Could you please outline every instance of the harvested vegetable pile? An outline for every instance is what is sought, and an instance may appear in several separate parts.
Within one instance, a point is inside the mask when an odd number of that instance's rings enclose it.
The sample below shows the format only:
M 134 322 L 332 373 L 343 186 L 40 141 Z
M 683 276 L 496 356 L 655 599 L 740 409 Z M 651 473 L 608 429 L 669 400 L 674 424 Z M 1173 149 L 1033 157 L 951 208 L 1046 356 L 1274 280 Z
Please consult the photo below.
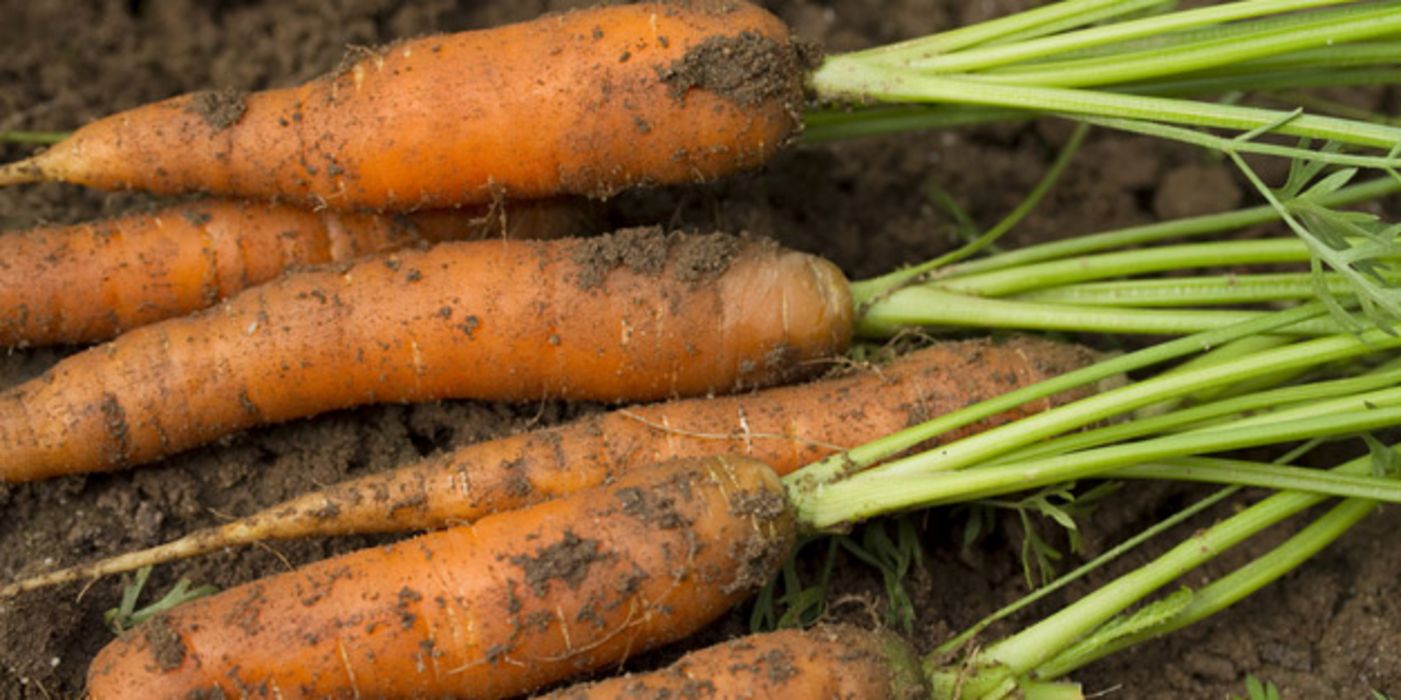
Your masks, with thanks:
M 22 7 L 0 31 L 0 65 L 15 89 L 0 93 L 0 128 L 69 129 L 108 112 L 174 94 L 216 86 L 242 91 L 297 83 L 325 71 L 346 45 L 362 46 L 434 30 L 493 25 L 534 16 L 560 3 L 508 2 L 304 2 L 281 3 L 111 3 L 99 9 Z M 51 558 L 67 563 L 149 546 L 292 497 L 317 486 L 390 468 L 445 449 L 590 413 L 597 407 L 549 402 L 511 406 L 471 400 L 362 408 L 251 431 L 137 471 L 0 488 L 0 580 L 13 580 L 29 563 Z M 1040 176 L 1067 132 L 1060 123 L 1040 123 L 912 135 L 785 152 L 762 173 L 710 185 L 626 193 L 608 205 L 609 228 L 666 221 L 674 226 L 764 232 L 790 248 L 822 254 L 856 278 L 929 257 L 952 243 L 956 220 L 930 192 L 945 191 L 984 226 L 1015 206 Z M 1362 695 L 1373 688 L 1394 693 L 1401 680 L 1390 658 L 1374 652 L 1401 639 L 1401 616 L 1394 603 L 1401 556 L 1382 539 L 1396 525 L 1394 512 L 1372 520 L 1313 564 L 1219 619 L 1076 674 L 1093 691 L 1121 684 L 1168 697 L 1220 697 L 1240 692 L 1246 672 L 1273 680 L 1290 696 Z M 1194 150 L 1100 132 L 1011 244 L 1235 205 L 1244 189 L 1231 171 Z M 110 638 L 101 613 L 118 603 L 122 579 L 99 581 L 77 601 L 78 585 L 24 597 L 16 607 L 0 607 L 0 697 L 76 696 L 89 662 Z M 956 516 L 941 514 L 916 523 L 928 543 L 924 571 L 910 578 L 918 638 L 929 644 L 1024 591 L 1013 528 L 962 553 Z M 819 3 L 794 0 L 767 4 L 801 36 L 841 51 L 984 18 L 982 3 L 864 2 Z M 180 577 L 227 587 L 379 540 L 357 537 L 286 543 L 224 552 L 156 569 L 148 591 L 164 591 Z M 63 186 L 0 190 L 0 227 L 9 229 L 142 209 L 151 201 L 136 195 L 100 195 Z M 1098 510 L 1085 535 L 1089 551 L 1174 509 L 1192 489 L 1174 486 L 1132 493 Z M 832 590 L 835 617 L 867 627 L 887 609 L 876 572 L 852 564 L 840 572 Z M 0 386 L 10 387 L 52 366 L 68 349 L 18 350 L 0 357 Z M 653 668 L 683 652 L 746 631 L 742 609 L 680 646 L 629 661 L 630 668 Z M 0 146 L 0 162 L 16 159 L 26 150 Z

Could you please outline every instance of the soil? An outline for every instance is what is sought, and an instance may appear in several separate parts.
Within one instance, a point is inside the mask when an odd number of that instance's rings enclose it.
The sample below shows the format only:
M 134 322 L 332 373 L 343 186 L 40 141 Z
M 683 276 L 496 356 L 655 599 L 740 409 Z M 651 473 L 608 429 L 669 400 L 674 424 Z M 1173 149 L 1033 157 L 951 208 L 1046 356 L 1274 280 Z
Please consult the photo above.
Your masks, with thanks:
M 286 0 L 108 0 L 78 3 L 4 1 L 0 10 L 0 129 L 68 130 L 103 114 L 180 93 L 210 90 L 210 119 L 228 118 L 242 92 L 300 82 L 331 69 L 345 51 L 419 34 L 491 26 L 582 3 L 535 0 Z M 156 543 L 342 479 L 391 467 L 450 447 L 570 419 L 599 407 L 548 403 L 519 405 L 446 400 L 435 404 L 369 407 L 247 432 L 142 469 L 0 488 L 0 581 Z M 984 228 L 1006 214 L 1032 188 L 1070 132 L 1065 123 L 1045 121 L 895 136 L 787 150 L 763 171 L 703 186 L 634 192 L 606 204 L 613 227 L 647 226 L 752 232 L 830 258 L 856 279 L 944 253 L 959 237 L 959 215 Z M 1216 618 L 1085 668 L 1075 675 L 1090 692 L 1129 698 L 1218 698 L 1242 694 L 1247 673 L 1275 682 L 1287 697 L 1368 697 L 1371 690 L 1401 694 L 1401 551 L 1383 539 L 1400 525 L 1395 509 L 1384 509 L 1295 573 Z M 1251 200 L 1249 187 L 1225 164 L 1194 149 L 1102 132 L 1094 134 L 1049 198 L 1004 242 L 1011 246 L 1218 209 Z M 1020 527 L 1010 515 L 969 549 L 960 545 L 964 511 L 931 511 L 912 518 L 926 556 L 905 582 L 916 612 L 910 638 L 923 652 L 1027 589 L 1019 563 Z M 80 697 L 86 665 L 110 638 L 101 613 L 117 604 L 125 580 L 116 578 L 24 596 L 0 606 L 0 699 Z M 768 3 L 799 35 L 833 53 L 884 43 L 1016 10 L 1027 0 L 772 0 Z M 229 550 L 156 569 L 148 590 L 165 591 L 180 578 L 225 587 L 392 537 L 341 537 Z M 45 185 L 0 191 L 0 228 L 13 229 L 48 222 L 73 222 L 153 205 L 148 197 Z M 1092 556 L 1203 494 L 1194 487 L 1129 483 L 1082 522 L 1085 552 Z M 829 619 L 882 626 L 888 604 L 879 574 L 855 559 L 843 558 L 830 594 Z M 73 348 L 0 351 L 0 386 L 10 386 L 41 373 Z M 629 661 L 630 669 L 658 665 L 686 650 L 743 632 L 749 611 L 741 609 L 689 642 Z M 1004 634 L 1151 556 L 1151 546 L 991 632 Z M 1284 536 L 1227 553 L 1215 570 L 1244 561 Z M 1179 536 L 1261 496 L 1252 493 L 1188 525 Z M 815 567 L 826 546 L 808 546 L 799 569 Z M 1135 339 L 1096 338 L 1103 351 L 1139 342 Z M 0 160 L 16 160 L 31 149 L 0 145 Z M 1277 178 L 1281 170 L 1262 163 L 1265 176 Z M 938 202 L 958 202 L 958 216 Z

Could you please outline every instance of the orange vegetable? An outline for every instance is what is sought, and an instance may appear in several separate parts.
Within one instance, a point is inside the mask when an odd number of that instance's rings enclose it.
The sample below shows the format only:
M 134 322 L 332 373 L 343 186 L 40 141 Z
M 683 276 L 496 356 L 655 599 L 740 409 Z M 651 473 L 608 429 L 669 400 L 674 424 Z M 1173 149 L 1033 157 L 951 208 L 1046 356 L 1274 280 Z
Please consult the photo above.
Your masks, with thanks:
M 106 646 L 89 667 L 88 691 L 93 699 L 224 697 L 510 697 L 598 668 L 614 665 L 631 654 L 689 635 L 765 584 L 794 546 L 795 526 L 777 476 L 763 464 L 742 458 L 713 457 L 638 470 L 612 484 L 392 545 L 330 559 L 191 602 L 158 616 Z
M 808 699 L 914 700 L 930 697 L 913 649 L 891 632 L 870 632 L 847 626 L 822 626 L 808 630 L 784 630 L 730 640 L 722 644 L 688 653 L 667 668 L 653 672 L 623 676 L 564 689 L 542 696 L 540 700 L 580 700 L 689 698 Z
M 1023 336 L 1000 344 L 986 340 L 949 342 L 922 349 L 878 368 L 798 386 L 776 388 L 739 396 L 680 400 L 592 415 L 570 424 L 470 445 L 396 469 L 350 480 L 159 546 L 59 570 L 0 587 L 0 599 L 35 588 L 126 571 L 255 541 L 353 533 L 398 532 L 441 528 L 602 484 L 639 465 L 678 458 L 735 452 L 766 462 L 782 476 L 808 463 L 970 404 L 1081 367 L 1093 359 L 1092 352 L 1078 347 Z M 1044 399 L 941 437 L 946 442 L 1048 408 L 1054 402 Z
M 642 400 L 733 391 L 777 382 L 816 368 L 813 361 L 839 354 L 851 337 L 852 303 L 845 280 L 830 262 L 758 241 L 720 235 L 688 236 L 638 231 L 585 240 L 455 242 L 283 277 L 202 312 L 138 328 L 108 343 L 66 358 L 40 377 L 0 393 L 0 481 L 12 482 L 122 467 L 157 459 L 245 428 L 369 402 L 410 402 L 452 397 L 529 401 L 550 397 L 609 401 Z
M 87 224 L 45 227 L 0 235 L 0 347 L 104 341 L 127 329 L 205 308 L 246 288 L 266 282 L 290 268 L 346 260 L 401 247 L 447 240 L 490 237 L 545 238 L 586 234 L 584 209 L 576 202 L 553 200 L 497 206 L 481 206 L 455 210 L 428 210 L 397 216 L 310 211 L 296 207 L 225 200 L 203 200 Z
M 403 210 L 565 194 L 604 196 L 632 186 L 705 180 L 762 163 L 792 136 L 802 101 L 800 68 L 783 23 L 765 11 L 735 0 L 692 1 L 592 8 L 486 30 L 421 38 L 389 45 L 303 86 L 250 94 L 207 92 L 177 97 L 94 121 L 44 153 L 0 168 L 0 185 L 56 179 L 105 189 L 138 188 L 160 193 L 200 192 L 291 200 L 340 208 L 364 207 Z

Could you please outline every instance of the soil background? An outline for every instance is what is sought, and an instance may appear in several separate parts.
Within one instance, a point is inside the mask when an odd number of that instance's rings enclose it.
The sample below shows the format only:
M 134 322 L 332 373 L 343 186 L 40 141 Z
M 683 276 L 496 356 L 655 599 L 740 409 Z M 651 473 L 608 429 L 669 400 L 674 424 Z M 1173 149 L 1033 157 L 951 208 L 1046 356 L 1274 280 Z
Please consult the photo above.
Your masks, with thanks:
M 294 84 L 333 68 L 349 45 L 371 45 L 402 37 L 495 25 L 582 3 L 529 0 L 222 0 L 121 0 L 74 2 L 2 0 L 0 9 L 0 129 L 66 130 L 107 113 L 187 91 L 224 88 L 250 90 Z M 515 405 L 453 401 L 426 405 L 372 407 L 246 432 L 221 443 L 124 473 L 0 487 L 0 580 L 160 542 L 324 484 L 402 463 L 443 449 L 563 420 L 600 407 L 546 403 Z M 955 243 L 956 218 L 931 195 L 941 189 L 978 225 L 986 228 L 1014 207 L 1036 183 L 1070 131 L 1063 122 L 1046 120 L 789 149 L 763 171 L 704 186 L 630 193 L 606 204 L 608 222 L 747 231 L 834 259 L 853 279 L 938 255 Z M 1082 670 L 1076 676 L 1090 693 L 1122 698 L 1219 698 L 1243 694 L 1246 673 L 1272 681 L 1292 698 L 1370 697 L 1371 691 L 1401 694 L 1401 550 L 1386 543 L 1401 521 L 1393 508 L 1373 516 L 1305 567 L 1217 618 Z M 1004 243 L 1014 245 L 1254 203 L 1229 167 L 1197 150 L 1101 132 L 1093 135 L 1053 193 Z M 108 639 L 101 612 L 116 605 L 125 579 L 97 581 L 80 600 L 75 585 L 0 604 L 0 698 L 80 698 L 86 664 Z M 961 514 L 933 510 L 914 519 L 925 548 L 925 564 L 905 582 L 918 610 L 911 637 L 924 650 L 1026 591 L 1019 561 L 1021 530 L 1010 515 L 966 552 L 960 545 Z M 771 0 L 766 3 L 801 36 L 837 53 L 1013 12 L 1031 3 L 1021 0 Z M 374 538 L 352 537 L 242 548 L 156 569 L 149 591 L 164 591 L 180 577 L 227 587 L 297 564 L 376 543 Z M 72 222 L 153 205 L 147 197 L 45 185 L 0 191 L 0 228 L 11 230 L 49 222 Z M 1092 555 L 1206 493 L 1198 488 L 1130 483 L 1083 521 L 1086 551 Z M 853 559 L 842 559 L 828 615 L 867 626 L 885 624 L 886 603 L 878 573 Z M 0 350 L 0 388 L 37 376 L 69 349 Z M 748 613 L 741 609 L 686 644 L 628 661 L 634 670 L 664 662 L 687 648 L 744 632 Z M 1004 633 L 1089 590 L 1112 572 L 1103 572 L 992 633 Z M 1261 496 L 1253 493 L 1190 525 L 1199 527 Z M 1221 565 L 1239 563 L 1269 541 L 1224 556 Z M 1342 97 L 1393 107 L 1393 94 Z M 1148 560 L 1152 547 L 1110 568 L 1117 571 Z M 1142 340 L 1096 338 L 1105 351 Z M 0 146 L 3 161 L 23 156 L 27 147 Z

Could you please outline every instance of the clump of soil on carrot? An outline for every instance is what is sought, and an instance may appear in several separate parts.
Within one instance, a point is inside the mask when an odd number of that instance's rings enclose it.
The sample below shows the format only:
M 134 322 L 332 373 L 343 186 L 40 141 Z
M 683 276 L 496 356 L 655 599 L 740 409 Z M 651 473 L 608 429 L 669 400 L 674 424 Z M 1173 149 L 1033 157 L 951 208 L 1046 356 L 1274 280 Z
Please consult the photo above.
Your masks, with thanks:
M 291 2 L 16 4 L 0 28 L 0 64 L 11 78 L 0 92 L 0 129 L 68 130 L 102 114 L 184 92 L 227 89 L 242 91 L 289 85 L 326 73 L 347 45 L 377 45 L 401 37 L 499 24 L 586 3 L 557 0 Z M 597 407 L 546 403 L 515 406 L 466 402 L 365 408 L 250 432 L 140 470 L 0 488 L 0 578 L 7 579 L 163 541 L 346 478 L 392 467 L 444 448 L 572 418 Z M 947 194 L 975 224 L 988 226 L 1013 208 L 1040 177 L 1069 130 L 1058 122 L 1046 121 L 790 149 L 764 171 L 705 186 L 622 194 L 608 204 L 612 225 L 755 232 L 835 260 L 853 279 L 873 275 L 944 252 L 962 236 L 957 219 L 935 195 Z M 1365 697 L 1373 689 L 1396 694 L 1401 672 L 1385 649 L 1401 644 L 1401 549 L 1388 545 L 1397 510 L 1374 516 L 1312 563 L 1217 619 L 1100 663 L 1076 675 L 1092 692 L 1122 686 L 1127 697 L 1164 698 L 1240 696 L 1246 672 L 1271 680 L 1289 697 Z M 1185 167 L 1226 171 L 1243 193 L 1251 191 L 1225 167 L 1194 150 L 1097 132 L 1050 196 L 1006 242 L 1010 246 L 1151 221 L 1159 209 L 1181 214 L 1219 205 L 1207 178 L 1172 178 L 1173 192 L 1163 192 L 1168 175 Z M 80 600 L 81 585 L 37 592 L 0 605 L 0 698 L 80 697 L 87 663 L 111 637 L 101 612 L 118 604 L 123 578 L 94 583 Z M 926 565 L 905 582 L 917 612 L 910 639 L 923 651 L 1025 591 L 1014 516 L 966 552 L 960 546 L 962 515 L 940 510 L 919 519 Z M 917 0 L 846 0 L 828 5 L 806 0 L 776 0 L 768 4 L 804 38 L 835 52 L 884 43 L 1028 6 L 1031 1 L 931 4 Z M 349 537 L 241 548 L 156 568 L 141 604 L 154 600 L 181 577 L 225 587 L 389 538 Z M 148 198 L 45 185 L 0 191 L 0 228 L 78 221 L 148 205 Z M 1091 554 L 1183 507 L 1199 489 L 1129 484 L 1081 526 Z M 868 627 L 883 623 L 887 602 L 878 573 L 844 557 L 830 588 L 832 618 Z M 748 610 L 739 610 L 682 645 L 630 661 L 629 668 L 653 668 L 690 649 L 746 632 Z M 53 365 L 67 349 L 0 351 L 0 386 L 13 386 Z M 802 571 L 815 572 L 826 548 L 809 545 L 800 560 Z M 31 149 L 0 145 L 0 160 L 16 160 Z M 1145 561 L 1148 554 L 1133 554 L 1118 570 Z M 1071 587 L 1069 597 L 1088 592 L 1089 583 Z
M 246 111 L 245 93 L 238 90 L 225 89 L 200 91 L 191 96 L 188 109 L 202 118 L 216 134 L 238 122 Z
M 666 233 L 660 226 L 642 226 L 618 230 L 613 233 L 587 239 L 573 251 L 573 261 L 581 268 L 573 281 L 579 288 L 587 290 L 597 287 L 612 269 L 623 267 L 642 275 L 659 276 L 670 263 L 677 278 L 695 284 L 701 284 L 723 273 L 742 244 L 734 236 L 721 233 L 702 235 L 685 235 L 679 232 Z
M 793 105 L 801 104 L 801 77 L 805 68 L 810 67 L 810 60 L 802 60 L 796 46 L 783 44 L 756 33 L 744 32 L 734 37 L 712 37 L 689 49 L 684 56 L 665 68 L 658 68 L 658 76 L 669 88 L 673 99 L 684 101 L 686 93 L 694 87 L 709 90 L 741 106 L 755 106 L 776 98 L 785 98 Z

